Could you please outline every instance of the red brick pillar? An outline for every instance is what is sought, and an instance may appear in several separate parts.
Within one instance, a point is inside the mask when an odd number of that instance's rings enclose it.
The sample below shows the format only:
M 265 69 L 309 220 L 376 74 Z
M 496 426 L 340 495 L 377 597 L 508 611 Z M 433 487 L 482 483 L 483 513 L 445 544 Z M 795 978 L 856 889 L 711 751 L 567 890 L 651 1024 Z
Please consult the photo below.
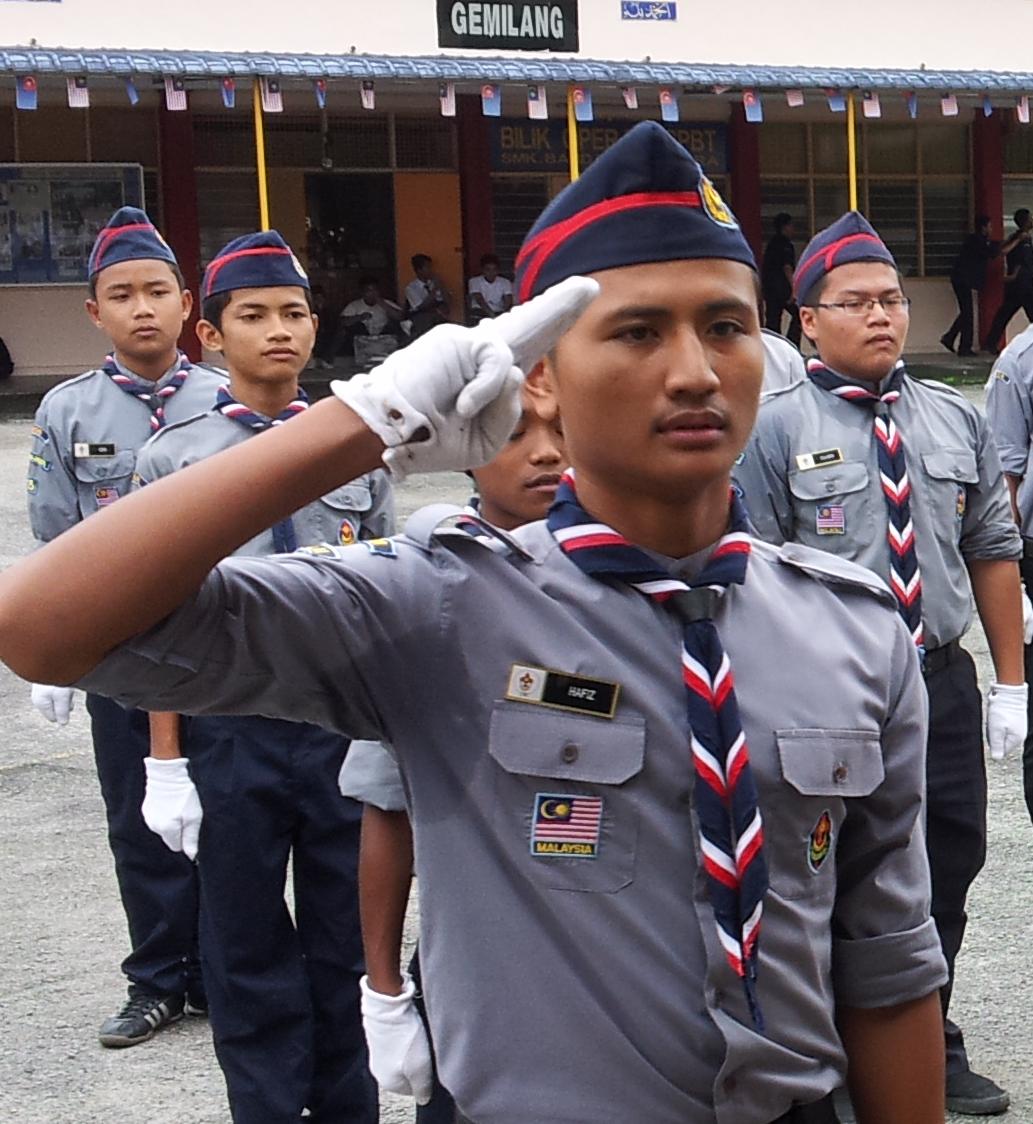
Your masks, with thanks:
M 163 234 L 175 252 L 188 289 L 195 295 L 194 310 L 184 329 L 180 342 L 181 349 L 194 361 L 201 360 L 201 347 L 194 330 L 199 314 L 200 268 L 200 236 L 191 112 L 170 112 L 163 108 L 159 110 L 160 164 L 160 182 L 163 217 Z

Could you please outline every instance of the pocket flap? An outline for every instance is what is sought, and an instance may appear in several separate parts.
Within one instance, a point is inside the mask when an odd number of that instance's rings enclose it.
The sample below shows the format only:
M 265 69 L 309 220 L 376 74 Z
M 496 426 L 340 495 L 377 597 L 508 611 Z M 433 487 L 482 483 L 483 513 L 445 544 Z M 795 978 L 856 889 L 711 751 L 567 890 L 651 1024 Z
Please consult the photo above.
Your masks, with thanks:
M 364 512 L 370 510 L 373 504 L 373 496 L 368 484 L 351 483 L 335 489 L 322 497 L 323 502 L 336 510 L 356 512 Z
M 931 476 L 935 478 L 967 483 L 976 483 L 978 479 L 977 463 L 974 454 L 969 450 L 940 449 L 922 453 L 922 459 L 925 470 Z
M 632 716 L 609 720 L 564 713 L 521 703 L 499 701 L 494 705 L 490 727 L 490 752 L 495 761 L 508 773 L 609 784 L 621 784 L 641 771 L 644 761 L 645 719 Z
M 868 486 L 869 474 L 867 465 L 859 461 L 852 461 L 830 466 L 826 468 L 790 471 L 788 479 L 789 487 L 793 495 L 802 500 L 823 500 L 835 495 L 847 494 L 864 490 Z
M 105 481 L 130 476 L 134 470 L 136 457 L 134 452 L 127 450 L 108 457 L 87 457 L 75 458 L 73 470 L 77 479 L 84 482 Z
M 882 782 L 885 774 L 879 733 L 866 731 L 815 729 L 797 729 L 775 731 L 783 778 L 802 795 L 826 795 L 846 798 L 870 795 Z

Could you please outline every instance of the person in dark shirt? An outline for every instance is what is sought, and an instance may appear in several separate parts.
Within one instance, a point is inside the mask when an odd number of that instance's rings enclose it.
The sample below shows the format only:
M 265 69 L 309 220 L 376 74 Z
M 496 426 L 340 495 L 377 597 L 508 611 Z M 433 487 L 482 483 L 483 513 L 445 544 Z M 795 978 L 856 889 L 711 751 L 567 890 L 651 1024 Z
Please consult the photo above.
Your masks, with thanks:
M 960 336 L 957 354 L 961 356 L 973 356 L 974 320 L 973 291 L 981 292 L 985 284 L 987 263 L 1002 253 L 1008 254 L 1021 240 L 1023 233 L 1020 228 L 1003 244 L 990 238 L 991 218 L 983 213 L 977 218 L 975 231 L 968 235 L 962 245 L 953 264 L 950 279 L 958 305 L 959 312 L 953 323 L 939 340 L 946 349 L 953 352 L 955 340 Z
M 1029 209 L 1021 208 L 1014 213 L 1016 231 L 1004 246 L 1012 245 L 1007 253 L 1004 296 L 985 339 L 985 350 L 997 355 L 1001 348 L 1001 339 L 1011 319 L 1021 307 L 1033 324 L 1033 232 L 1033 217 Z
M 799 312 L 792 296 L 792 279 L 796 261 L 796 252 L 792 241 L 793 221 L 789 213 L 781 212 L 774 219 L 775 234 L 768 243 L 764 252 L 761 271 L 762 290 L 765 308 L 765 328 L 780 334 L 783 311 L 789 311 L 790 321 L 785 335 L 795 346 L 800 347 L 801 331 Z

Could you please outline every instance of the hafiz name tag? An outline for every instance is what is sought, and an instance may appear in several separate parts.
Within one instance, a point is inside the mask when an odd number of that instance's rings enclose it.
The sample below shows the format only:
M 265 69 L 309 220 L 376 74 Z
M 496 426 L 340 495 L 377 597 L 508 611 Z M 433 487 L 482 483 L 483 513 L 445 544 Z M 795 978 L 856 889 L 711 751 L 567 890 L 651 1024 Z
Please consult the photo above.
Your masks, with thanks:
M 514 664 L 511 669 L 505 698 L 515 701 L 589 714 L 608 719 L 614 716 L 620 689 L 620 684 L 583 677 L 534 666 Z
M 92 443 L 76 442 L 73 447 L 74 457 L 78 459 L 97 457 L 111 457 L 115 455 L 115 443 Z
M 837 447 L 810 453 L 798 454 L 795 459 L 798 470 L 803 471 L 842 463 L 844 459 L 842 450 Z

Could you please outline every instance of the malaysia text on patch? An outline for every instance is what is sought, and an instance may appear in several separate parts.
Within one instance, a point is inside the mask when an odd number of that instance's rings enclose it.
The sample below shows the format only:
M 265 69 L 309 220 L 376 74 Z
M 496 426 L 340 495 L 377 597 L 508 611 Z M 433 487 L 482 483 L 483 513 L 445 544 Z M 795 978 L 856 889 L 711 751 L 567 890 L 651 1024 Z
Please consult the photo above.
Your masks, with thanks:
M 549 793 L 538 793 L 535 797 L 532 820 L 530 847 L 532 855 L 543 858 L 576 858 L 595 859 L 599 854 L 603 799 L 597 796 Z

